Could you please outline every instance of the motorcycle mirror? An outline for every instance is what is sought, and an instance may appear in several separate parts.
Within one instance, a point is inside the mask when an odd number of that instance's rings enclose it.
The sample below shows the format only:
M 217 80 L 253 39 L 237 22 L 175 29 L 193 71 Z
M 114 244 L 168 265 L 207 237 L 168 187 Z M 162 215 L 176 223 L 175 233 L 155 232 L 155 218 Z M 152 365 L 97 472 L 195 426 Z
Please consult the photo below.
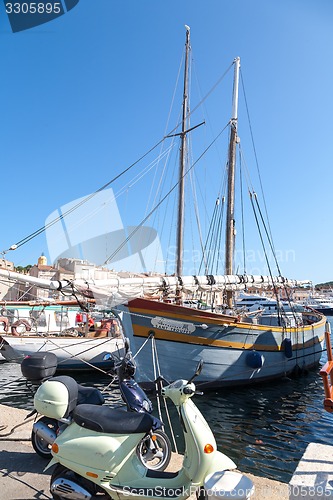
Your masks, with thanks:
M 128 353 L 126 352 L 130 351 L 130 342 L 128 338 L 129 337 L 125 337 L 124 342 L 125 352 Z
M 113 359 L 112 355 L 111 353 L 107 353 L 103 356 L 103 360 L 106 361 L 108 361 L 112 359 Z
M 202 359 L 201 359 L 198 364 L 196 370 L 194 374 L 188 382 L 189 383 L 191 383 L 195 377 L 199 375 L 201 372 L 203 367 L 203 363 L 204 364 Z

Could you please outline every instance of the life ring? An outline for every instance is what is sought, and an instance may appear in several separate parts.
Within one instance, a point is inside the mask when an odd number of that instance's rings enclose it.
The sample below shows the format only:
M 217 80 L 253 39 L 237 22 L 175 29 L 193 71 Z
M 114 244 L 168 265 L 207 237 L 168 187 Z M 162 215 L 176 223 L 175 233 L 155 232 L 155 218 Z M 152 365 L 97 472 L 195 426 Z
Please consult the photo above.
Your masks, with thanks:
M 21 334 L 17 332 L 17 328 L 22 325 L 25 326 L 25 332 L 23 332 L 23 333 L 31 331 L 31 327 L 30 323 L 27 320 L 23 319 L 19 319 L 21 320 L 18 320 L 11 325 L 11 331 L 12 335 L 18 336 Z
M 3 325 L 4 332 L 7 332 L 8 330 L 8 325 L 9 321 L 7 317 L 0 317 L 0 323 L 3 323 L 4 327 Z

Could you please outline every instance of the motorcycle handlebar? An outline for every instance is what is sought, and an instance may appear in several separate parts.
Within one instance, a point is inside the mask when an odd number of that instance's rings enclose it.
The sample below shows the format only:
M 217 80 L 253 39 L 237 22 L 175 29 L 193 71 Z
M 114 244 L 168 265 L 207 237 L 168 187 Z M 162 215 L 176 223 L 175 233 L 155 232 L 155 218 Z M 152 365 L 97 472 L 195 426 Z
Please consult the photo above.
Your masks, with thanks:
M 154 382 L 155 384 L 159 382 L 163 382 L 167 384 L 168 385 L 171 383 L 162 376 L 158 376 L 155 380 Z

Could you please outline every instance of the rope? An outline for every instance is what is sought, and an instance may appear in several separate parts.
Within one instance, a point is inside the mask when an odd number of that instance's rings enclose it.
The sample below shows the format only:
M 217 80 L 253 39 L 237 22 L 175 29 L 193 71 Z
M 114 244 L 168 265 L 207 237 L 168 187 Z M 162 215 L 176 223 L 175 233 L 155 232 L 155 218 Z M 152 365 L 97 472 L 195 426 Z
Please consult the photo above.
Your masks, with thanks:
M 279 276 L 282 276 L 281 272 L 276 255 L 272 240 L 266 226 L 260 207 L 258 201 L 257 196 L 255 196 L 256 203 L 257 207 L 266 235 L 269 244 L 271 249 L 278 272 Z M 283 287 L 285 291 L 289 305 L 293 314 L 294 319 L 297 324 L 297 318 L 296 313 L 292 305 L 289 292 L 285 284 L 283 284 Z
M 68 215 L 87 202 L 95 196 L 100 192 L 104 190 L 130 170 L 143 159 L 149 154 L 165 140 L 165 136 L 152 147 L 138 159 L 134 162 L 128 167 L 93 193 L 88 196 L 59 216 L 52 221 L 36 230 L 35 232 L 29 235 L 16 243 L 16 247 L 18 248 L 45 231 L 56 223 L 64 219 Z
M 51 497 L 45 494 L 43 490 L 39 490 L 35 488 L 30 484 L 23 480 L 18 478 L 17 475 L 14 475 L 10 473 L 7 469 L 0 469 L 0 473 L 4 476 L 9 477 L 14 480 L 19 482 L 22 484 L 27 486 L 32 490 L 36 492 L 36 496 L 35 494 L 34 497 L 39 499 L 44 498 L 48 500 L 51 500 Z
M 245 237 L 245 233 L 244 212 L 244 202 L 243 191 L 242 172 L 242 168 L 241 153 L 240 156 L 240 161 L 239 159 L 240 168 L 239 173 L 240 171 L 240 187 L 241 207 L 241 214 L 242 232 L 242 236 L 243 256 L 243 266 L 244 274 L 246 274 L 246 254 Z
M 160 377 L 160 372 L 158 363 L 156 346 L 155 339 L 153 336 L 151 345 L 152 351 L 152 357 L 153 365 L 154 379 L 156 380 L 159 375 Z M 162 422 L 162 417 L 160 400 L 158 396 L 158 391 L 157 393 L 157 405 L 159 418 Z M 164 432 L 164 425 L 162 429 Z
M 264 243 L 261 229 L 259 223 L 257 215 L 253 201 L 253 196 L 256 197 L 256 194 L 250 192 L 250 198 L 253 211 L 260 239 L 264 253 L 267 267 L 273 284 L 273 288 L 275 296 L 278 297 L 278 292 L 273 280 L 273 277 L 266 250 Z M 278 307 L 277 310 L 279 322 L 280 327 L 281 325 L 281 311 L 278 302 L 277 303 Z
M 56 348 L 65 352 L 70 355 L 70 359 L 77 359 L 83 363 L 84 363 L 89 366 L 104 374 L 108 374 L 107 373 L 106 371 L 79 357 L 81 353 L 85 353 L 95 348 L 96 347 L 95 345 L 82 351 L 79 353 L 74 355 L 69 352 L 66 348 L 58 346 L 57 344 L 50 339 L 47 339 L 47 340 L 44 345 L 48 342 L 54 345 L 55 345 Z M 107 338 L 106 340 L 99 344 L 99 346 L 102 344 L 109 342 L 112 338 Z M 58 365 L 67 361 L 67 358 L 66 360 L 60 361 Z M 119 347 L 117 344 L 117 348 L 119 349 Z M 96 339 L 92 339 L 90 340 L 94 340 Z M 41 348 L 39 350 L 43 348 L 41 346 Z
M 137 356 L 148 342 L 150 339 L 149 335 L 146 340 L 140 348 L 133 357 L 135 359 Z M 145 317 L 144 315 L 134 314 L 137 316 L 141 317 Z M 124 313 L 126 312 L 124 311 L 123 311 Z
M 183 175 L 157 204 L 139 224 L 134 229 L 128 236 L 109 257 L 105 261 L 103 264 L 106 265 L 112 260 L 123 247 L 127 245 L 128 242 L 133 236 L 147 221 L 151 216 L 162 204 L 177 187 L 181 179 L 185 177 L 194 167 L 202 158 L 212 146 L 218 139 L 229 125 L 229 122 L 219 133 L 205 149 L 202 153 L 192 165 L 185 171 Z
M 66 211 L 48 223 L 27 236 L 18 241 L 15 245 L 17 249 L 44 232 L 53 225 L 62 220 L 68 215 L 73 212 L 86 203 L 100 192 L 104 190 L 130 170 L 161 144 L 164 142 L 168 135 L 172 134 L 179 126 L 180 121 L 169 134 L 163 137 L 145 153 L 134 162 L 108 182 L 94 192 Z M 220 83 L 222 81 L 233 65 L 232 63 L 204 97 L 188 115 L 188 118 L 194 113 L 199 106 L 204 102 Z
M 4 434 L 0 433 L 0 440 L 6 440 L 2 438 L 4 438 L 7 436 L 9 436 L 18 428 L 34 420 L 35 418 L 34 416 L 14 426 L 8 433 Z M 14 440 L 21 441 L 22 440 L 29 441 L 30 441 L 30 437 L 29 439 L 27 439 L 18 438 Z M 0 432 L 8 427 L 9 426 L 3 426 L 0 428 Z
M 153 364 L 155 380 L 157 379 L 155 369 L 157 364 L 157 369 L 159 377 L 161 375 L 160 370 L 160 366 L 159 366 L 157 349 L 155 337 L 152 337 L 152 350 Z M 167 402 L 165 398 L 163 398 L 164 404 L 164 408 L 166 415 L 170 432 L 172 439 L 174 448 L 176 453 L 178 453 L 178 450 L 174 433 L 171 421 L 170 415 L 168 409 Z M 157 401 L 160 420 L 162 420 L 161 407 L 159 397 L 157 396 Z M 158 389 L 157 391 L 157 395 L 158 395 Z
M 265 200 L 263 187 L 257 154 L 254 141 L 254 137 L 251 123 L 248 105 L 246 96 L 242 70 L 240 70 L 241 82 L 246 110 L 248 119 L 250 134 L 256 163 L 259 181 L 265 209 L 266 217 L 268 221 L 270 235 L 272 239 L 272 234 L 271 229 L 269 224 L 269 220 L 266 202 Z

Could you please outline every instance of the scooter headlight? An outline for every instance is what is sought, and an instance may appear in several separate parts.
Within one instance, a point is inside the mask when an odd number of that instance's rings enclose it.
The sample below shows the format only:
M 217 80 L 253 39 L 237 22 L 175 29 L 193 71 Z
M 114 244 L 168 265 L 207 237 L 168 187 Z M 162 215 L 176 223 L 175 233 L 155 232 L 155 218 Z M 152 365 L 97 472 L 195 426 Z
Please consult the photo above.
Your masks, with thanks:
M 152 410 L 152 403 L 148 400 L 143 400 L 142 405 L 143 409 L 147 412 L 150 413 Z

